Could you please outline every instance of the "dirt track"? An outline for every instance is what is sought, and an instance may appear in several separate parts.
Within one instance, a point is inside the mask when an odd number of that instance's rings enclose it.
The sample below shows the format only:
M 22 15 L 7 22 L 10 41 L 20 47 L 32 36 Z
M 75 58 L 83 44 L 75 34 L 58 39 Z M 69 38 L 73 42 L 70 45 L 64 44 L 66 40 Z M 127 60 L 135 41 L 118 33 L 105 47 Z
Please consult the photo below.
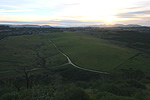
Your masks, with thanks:
M 93 70 L 88 69 L 80 67 L 74 64 L 68 56 L 59 50 L 57 46 L 52 42 L 49 36 L 45 34 L 48 38 L 49 42 L 57 49 L 57 51 L 67 58 L 68 62 L 68 63 L 77 68 L 83 70 L 97 73 L 105 74 L 109 74 L 110 73 L 104 72 Z

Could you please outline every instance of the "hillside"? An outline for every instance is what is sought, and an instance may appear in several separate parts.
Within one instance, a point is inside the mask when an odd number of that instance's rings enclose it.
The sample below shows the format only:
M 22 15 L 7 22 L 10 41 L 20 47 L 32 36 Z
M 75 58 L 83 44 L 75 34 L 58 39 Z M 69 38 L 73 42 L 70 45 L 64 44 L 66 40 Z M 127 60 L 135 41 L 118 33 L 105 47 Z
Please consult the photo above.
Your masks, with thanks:
M 55 66 L 67 63 L 67 59 L 61 54 L 56 50 L 56 48 L 48 41 L 50 40 L 64 53 L 68 56 L 69 56 L 72 61 L 72 62 L 81 67 L 94 70 L 110 72 L 117 72 L 116 70 L 133 68 L 134 69 L 140 69 L 144 71 L 144 72 L 148 72 L 149 70 L 147 66 L 149 66 L 149 58 L 148 54 L 141 53 L 140 55 L 136 55 L 141 52 L 130 48 L 118 46 L 116 45 L 112 45 L 111 41 L 109 41 L 92 37 L 84 34 L 81 33 L 83 32 L 73 32 L 71 33 L 52 33 L 44 35 L 45 34 L 36 35 L 32 35 L 20 36 L 5 38 L 5 39 L 1 41 L 0 46 L 1 44 L 1 56 L 0 60 L 1 66 L 5 66 L 6 67 L 1 67 L 1 71 L 8 71 L 8 69 L 13 70 L 20 68 L 32 69 L 33 68 L 46 67 Z
M 75 32 L 50 33 L 29 35 L 14 36 L 10 36 L 5 38 L 0 41 L 0 99 L 5 100 L 18 100 L 22 99 L 35 100 L 75 100 L 109 100 L 113 98 L 119 100 L 148 100 L 150 91 L 149 85 L 150 83 L 149 77 L 150 65 L 150 55 L 137 49 L 126 46 L 120 41 L 116 41 L 106 38 L 99 38 L 97 32 L 92 32 L 92 36 L 90 31 L 79 31 Z M 67 55 L 73 63 L 81 68 L 79 69 L 71 65 L 63 54 Z M 109 74 L 93 72 L 93 71 L 107 72 Z M 111 35 L 111 39 L 112 37 L 115 35 Z M 82 69 L 88 69 L 88 71 Z M 101 32 L 98 33 L 101 35 Z

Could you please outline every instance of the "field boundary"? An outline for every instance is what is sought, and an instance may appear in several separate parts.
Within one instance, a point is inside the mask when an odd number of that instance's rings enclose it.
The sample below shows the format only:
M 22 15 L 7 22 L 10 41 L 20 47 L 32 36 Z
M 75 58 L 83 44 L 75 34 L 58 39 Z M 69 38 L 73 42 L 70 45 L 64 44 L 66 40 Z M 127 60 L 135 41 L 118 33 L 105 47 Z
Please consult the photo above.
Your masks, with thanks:
M 142 54 L 143 53 L 139 53 L 135 54 L 134 56 L 132 56 L 119 65 L 113 69 L 115 70 L 119 67 L 126 63 L 127 61 L 132 59 Z

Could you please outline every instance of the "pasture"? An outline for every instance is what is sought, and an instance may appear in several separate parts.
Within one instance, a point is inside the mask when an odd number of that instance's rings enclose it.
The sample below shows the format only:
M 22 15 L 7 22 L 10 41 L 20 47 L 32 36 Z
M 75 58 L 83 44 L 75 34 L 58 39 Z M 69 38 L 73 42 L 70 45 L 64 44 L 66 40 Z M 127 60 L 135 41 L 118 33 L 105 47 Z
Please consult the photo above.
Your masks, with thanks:
M 29 70 L 36 68 L 49 68 L 49 69 L 68 63 L 67 59 L 61 54 L 56 50 L 56 48 L 48 41 L 51 40 L 59 49 L 59 50 L 66 54 L 71 60 L 73 63 L 79 66 L 84 68 L 93 70 L 109 72 L 109 73 L 118 72 L 122 70 L 135 69 L 140 69 L 148 74 L 150 70 L 150 56 L 147 54 L 143 53 L 137 56 L 134 56 L 140 52 L 138 51 L 130 48 L 118 46 L 118 45 L 111 44 L 111 41 L 97 38 L 84 34 L 81 33 L 83 32 L 65 32 L 63 33 L 53 33 L 39 34 L 31 35 L 13 36 L 8 37 L 0 41 L 0 73 L 6 72 L 13 71 L 13 73 L 24 69 Z M 2 75 L 0 76 L 4 76 L 6 75 Z

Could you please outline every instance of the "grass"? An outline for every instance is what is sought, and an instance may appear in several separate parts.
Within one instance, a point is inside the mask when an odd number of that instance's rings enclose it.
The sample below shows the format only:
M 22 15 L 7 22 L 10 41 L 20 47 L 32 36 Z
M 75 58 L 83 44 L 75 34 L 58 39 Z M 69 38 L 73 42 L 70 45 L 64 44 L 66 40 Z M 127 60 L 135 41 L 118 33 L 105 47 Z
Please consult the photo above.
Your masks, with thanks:
M 145 72 L 149 72 L 150 59 L 149 55 L 143 54 L 136 57 L 127 61 L 126 60 L 131 57 L 140 52 L 137 51 L 129 48 L 122 47 L 115 45 L 113 45 L 107 40 L 100 39 L 86 35 L 81 32 L 69 32 L 65 33 L 51 33 L 44 35 L 42 34 L 17 36 L 13 37 L 9 37 L 4 39 L 0 42 L 0 72 L 7 71 L 14 71 L 19 70 L 25 68 L 25 69 L 29 69 L 43 67 L 52 68 L 50 67 L 61 65 L 67 63 L 67 59 L 57 51 L 54 47 L 47 39 L 51 39 L 56 46 L 72 60 L 72 62 L 79 66 L 84 68 L 102 71 L 111 72 L 119 72 L 121 68 L 122 69 L 130 69 L 128 68 L 140 69 L 144 71 Z M 123 63 L 125 61 L 127 62 L 116 69 L 118 70 L 114 70 L 117 66 Z M 43 64 L 44 59 L 45 60 L 45 64 Z
M 129 60 L 124 64 L 121 66 L 120 65 L 120 70 L 121 68 L 124 69 L 122 68 L 126 69 L 124 68 L 129 69 L 129 68 L 136 69 L 140 69 L 147 73 L 149 73 L 150 67 L 149 69 L 150 63 L 150 56 L 145 55 L 147 54 L 143 54 L 141 55 L 140 55 L 134 58 Z
M 137 51 L 129 48 L 127 48 L 114 45 L 111 45 L 108 41 L 91 37 L 84 35 L 79 32 L 75 32 L 73 33 L 61 33 L 49 34 L 49 35 L 53 41 L 57 46 L 57 47 L 71 58 L 72 62 L 79 66 L 89 69 L 97 70 L 102 71 L 113 72 L 117 72 L 113 69 L 115 68 L 131 57 L 140 52 Z M 130 68 L 141 69 L 146 72 L 148 72 L 149 67 L 148 69 L 149 61 L 147 65 L 145 62 L 141 62 L 137 60 L 135 61 L 132 60 L 134 59 L 131 59 L 117 69 L 117 71 L 121 69 L 126 69 Z M 145 58 L 142 56 L 140 56 L 136 58 L 138 58 L 144 60 L 149 60 L 149 58 Z M 144 53 L 143 55 L 145 55 Z
M 23 35 L 25 36 L 20 36 L 10 37 L 3 39 L 0 43 L 0 72 L 9 71 L 14 71 L 23 70 L 24 68 L 27 70 L 34 68 L 45 67 L 51 67 L 51 66 L 63 64 L 67 62 L 67 60 L 65 57 L 58 53 L 58 51 L 54 48 L 52 44 L 49 43 L 46 36 L 42 35 Z M 45 61 L 45 66 L 41 63 L 43 62 L 42 60 L 43 58 L 46 62 Z M 38 53 L 40 57 L 38 57 L 37 53 Z

